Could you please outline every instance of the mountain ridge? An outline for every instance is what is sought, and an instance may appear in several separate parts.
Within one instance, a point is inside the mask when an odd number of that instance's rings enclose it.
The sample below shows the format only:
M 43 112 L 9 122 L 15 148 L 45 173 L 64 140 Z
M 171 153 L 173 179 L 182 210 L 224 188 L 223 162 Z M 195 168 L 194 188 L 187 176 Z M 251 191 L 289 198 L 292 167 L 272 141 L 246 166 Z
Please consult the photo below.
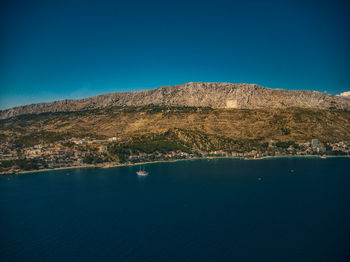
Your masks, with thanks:
M 143 106 L 148 105 L 187 106 L 221 108 L 252 109 L 287 108 L 331 109 L 350 110 L 350 100 L 346 97 L 336 96 L 330 95 L 315 91 L 302 90 L 304 91 L 265 88 L 255 84 L 247 84 L 190 82 L 185 84 L 169 86 L 165 86 L 149 90 L 109 93 L 81 99 L 67 99 L 44 103 L 39 103 L 5 109 L 0 111 L 0 119 L 5 119 L 26 114 L 37 114 L 49 112 L 64 112 L 85 110 L 109 107 L 110 106 Z

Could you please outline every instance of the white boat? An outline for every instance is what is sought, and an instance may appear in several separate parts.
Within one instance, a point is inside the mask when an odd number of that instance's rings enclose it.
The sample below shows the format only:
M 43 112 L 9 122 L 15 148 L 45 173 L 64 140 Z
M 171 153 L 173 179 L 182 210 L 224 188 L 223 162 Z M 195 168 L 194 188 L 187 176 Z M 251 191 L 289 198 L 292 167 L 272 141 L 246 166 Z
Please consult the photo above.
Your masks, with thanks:
M 138 176 L 147 176 L 149 173 L 146 171 L 141 169 L 141 168 L 140 166 L 140 170 L 136 172 Z

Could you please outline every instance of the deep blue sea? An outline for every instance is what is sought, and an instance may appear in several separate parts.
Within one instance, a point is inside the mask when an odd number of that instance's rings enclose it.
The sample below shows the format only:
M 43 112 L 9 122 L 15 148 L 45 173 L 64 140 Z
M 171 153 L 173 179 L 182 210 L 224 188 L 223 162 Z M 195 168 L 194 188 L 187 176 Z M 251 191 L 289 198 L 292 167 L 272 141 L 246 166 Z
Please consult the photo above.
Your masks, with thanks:
M 0 261 L 85 261 L 255 261 L 308 261 L 350 261 L 350 158 L 319 159 L 285 158 L 286 159 L 254 160 L 220 159 L 148 164 L 143 167 L 151 174 L 146 177 L 137 177 L 138 166 L 103 169 L 75 169 L 0 177 Z

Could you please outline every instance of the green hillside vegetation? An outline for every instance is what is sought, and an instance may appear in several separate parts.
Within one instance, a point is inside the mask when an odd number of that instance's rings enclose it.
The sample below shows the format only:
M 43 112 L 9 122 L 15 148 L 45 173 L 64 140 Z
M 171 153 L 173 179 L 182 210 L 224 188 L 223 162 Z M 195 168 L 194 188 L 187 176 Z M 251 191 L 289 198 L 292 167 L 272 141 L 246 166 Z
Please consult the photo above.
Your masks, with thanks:
M 117 156 L 119 161 L 123 162 L 127 160 L 130 155 L 137 155 L 141 153 L 150 154 L 156 154 L 160 153 L 163 154 L 173 151 L 180 151 L 191 154 L 191 153 L 201 151 L 209 152 L 221 150 L 230 152 L 233 151 L 241 153 L 248 152 L 254 150 L 264 151 L 267 150 L 269 144 L 262 139 L 242 140 L 235 140 L 225 137 L 213 135 L 209 135 L 202 132 L 185 130 L 175 128 L 160 134 L 153 134 L 137 136 L 132 137 L 127 141 L 119 143 L 110 143 L 108 147 L 108 154 L 112 156 Z M 290 145 L 297 146 L 294 142 L 280 142 L 279 146 L 282 148 L 288 148 Z

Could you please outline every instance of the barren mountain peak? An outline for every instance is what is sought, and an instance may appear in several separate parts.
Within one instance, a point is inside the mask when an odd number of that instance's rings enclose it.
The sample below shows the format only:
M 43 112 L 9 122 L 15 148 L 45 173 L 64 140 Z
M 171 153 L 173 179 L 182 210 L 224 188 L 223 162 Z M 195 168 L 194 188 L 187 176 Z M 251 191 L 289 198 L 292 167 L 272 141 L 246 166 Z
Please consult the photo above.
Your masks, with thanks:
M 42 103 L 12 108 L 0 111 L 0 119 L 4 119 L 15 116 L 26 114 L 37 114 L 45 112 L 53 112 L 85 110 L 115 106 L 136 106 L 155 105 L 200 107 L 223 108 L 251 109 L 264 108 L 300 108 L 331 109 L 350 110 L 350 100 L 342 96 L 334 96 L 314 91 L 294 91 L 290 90 L 265 88 L 255 84 L 237 83 L 239 84 L 223 83 L 189 82 L 181 85 L 165 86 L 150 90 L 127 92 L 118 92 L 81 99 L 75 100 L 62 100 L 49 103 Z

